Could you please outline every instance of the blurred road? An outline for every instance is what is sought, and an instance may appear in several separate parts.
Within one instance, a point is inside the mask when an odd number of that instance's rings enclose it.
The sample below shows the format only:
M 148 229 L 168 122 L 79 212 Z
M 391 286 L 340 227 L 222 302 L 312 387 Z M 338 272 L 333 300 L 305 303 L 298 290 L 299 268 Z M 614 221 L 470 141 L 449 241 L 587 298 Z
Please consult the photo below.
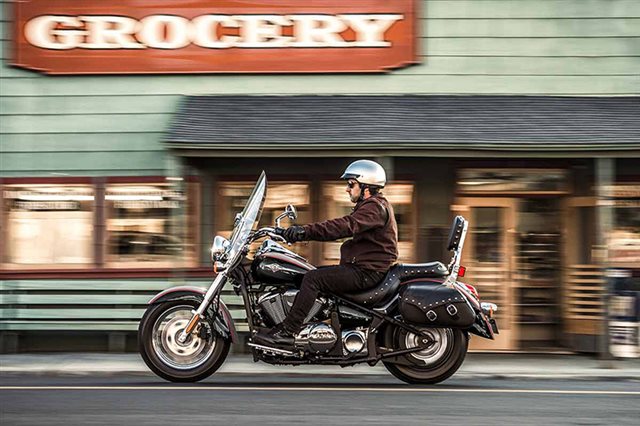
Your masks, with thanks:
M 392 377 L 371 376 L 323 377 L 302 375 L 290 376 L 256 376 L 240 374 L 214 377 L 197 384 L 172 384 L 150 376 L 52 376 L 10 375 L 2 377 L 0 384 L 0 422 L 3 426 L 16 425 L 164 425 L 196 424 L 219 425 L 274 425 L 293 424 L 316 425 L 415 425 L 438 424 L 491 425 L 498 424 L 523 425 L 637 425 L 640 414 L 640 383 L 635 381 L 544 380 L 500 379 L 451 379 L 437 386 L 424 387 L 404 385 Z

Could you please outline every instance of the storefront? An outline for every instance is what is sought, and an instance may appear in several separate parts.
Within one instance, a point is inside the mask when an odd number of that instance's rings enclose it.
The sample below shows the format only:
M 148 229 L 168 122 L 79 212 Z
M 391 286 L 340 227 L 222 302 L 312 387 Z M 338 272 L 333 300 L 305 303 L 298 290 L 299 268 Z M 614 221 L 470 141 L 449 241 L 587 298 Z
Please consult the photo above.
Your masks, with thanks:
M 407 96 L 391 97 L 306 96 L 281 98 L 259 97 L 193 97 L 185 99 L 166 138 L 168 147 L 213 188 L 218 188 L 210 215 L 226 211 L 221 224 L 217 219 L 212 229 L 220 229 L 231 220 L 233 210 L 225 200 L 232 187 L 248 190 L 249 184 L 229 182 L 239 179 L 237 169 L 255 175 L 264 168 L 271 179 L 269 206 L 278 212 L 277 191 L 284 195 L 279 208 L 290 200 L 302 206 L 301 222 L 324 219 L 348 211 L 344 189 L 334 179 L 354 157 L 375 158 L 387 167 L 393 180 L 385 191 L 397 207 L 402 262 L 449 260 L 443 246 L 448 224 L 454 214 L 462 214 L 471 221 L 470 239 L 466 247 L 467 279 L 477 287 L 483 297 L 499 304 L 502 330 L 498 341 L 474 349 L 528 350 L 597 349 L 594 337 L 602 332 L 603 296 L 606 291 L 604 267 L 636 268 L 640 246 L 636 197 L 631 191 L 638 179 L 637 145 L 626 138 L 625 126 L 637 109 L 634 99 L 516 98 L 490 97 L 468 98 Z M 609 246 L 608 260 L 595 257 L 603 243 L 595 240 L 600 224 L 597 200 L 602 198 L 602 186 L 610 185 L 614 218 L 605 238 Z M 337 261 L 333 244 L 311 244 L 300 246 L 300 252 L 320 265 Z M 234 128 L 234 117 L 247 117 L 267 103 L 270 107 L 252 124 Z M 282 126 L 274 125 L 289 110 L 297 113 Z M 612 169 L 610 178 L 598 174 L 603 163 Z M 617 143 L 579 143 L 592 137 Z M 271 223 L 274 213 L 263 217 L 264 223 Z M 524 145 L 513 139 L 535 141 Z M 218 114 L 220 104 L 228 113 Z M 557 110 L 570 111 L 558 117 Z M 527 118 L 535 112 L 535 123 Z M 190 126 L 193 121 L 208 125 Z M 576 208 L 592 209 L 590 214 Z
M 2 66 L 2 152 L 0 186 L 2 340 L 6 351 L 53 347 L 33 341 L 50 335 L 72 340 L 75 332 L 122 336 L 126 343 L 114 346 L 118 350 L 134 348 L 135 324 L 152 293 L 189 280 L 205 286 L 210 275 L 208 248 L 212 235 L 229 233 L 234 216 L 260 171 L 266 170 L 270 186 L 261 222 L 269 224 L 287 203 L 297 205 L 300 224 L 349 213 L 350 205 L 338 176 L 354 158 L 371 158 L 383 164 L 392 180 L 384 192 L 396 208 L 401 262 L 449 261 L 444 247 L 450 221 L 457 213 L 469 218 L 471 228 L 465 250 L 466 280 L 477 287 L 482 298 L 499 304 L 500 337 L 496 342 L 473 342 L 473 350 L 601 351 L 597 337 L 604 335 L 608 285 L 605 269 L 627 269 L 636 285 L 640 274 L 640 139 L 637 76 L 638 54 L 627 55 L 622 40 L 638 38 L 627 18 L 608 18 L 608 1 L 593 2 L 586 14 L 601 18 L 604 34 L 589 36 L 591 22 L 569 5 L 551 12 L 532 0 L 511 11 L 492 4 L 488 11 L 466 1 L 419 2 L 402 2 L 402 10 L 387 2 L 377 2 L 368 21 L 359 21 L 331 2 L 311 24 L 301 17 L 305 11 L 279 10 L 265 18 L 298 26 L 279 35 L 337 44 L 305 46 L 306 57 L 291 39 L 279 47 L 232 45 L 206 48 L 207 43 L 242 35 L 258 43 L 275 42 L 276 36 L 237 11 L 233 22 L 220 20 L 223 13 L 202 15 L 207 4 L 180 21 L 157 9 L 144 24 L 165 27 L 165 40 L 150 30 L 141 34 L 125 33 L 128 23 L 145 19 L 142 13 L 110 10 L 90 19 L 72 7 L 65 16 L 84 16 L 83 20 L 29 24 L 33 30 L 54 32 L 27 36 L 21 43 L 33 42 L 19 59 L 5 55 Z M 339 243 L 312 243 L 293 246 L 316 265 L 337 262 Z M 184 48 L 173 31 L 216 21 L 226 28 L 210 41 L 201 33 Z M 328 25 L 351 25 L 344 32 L 319 35 L 312 31 L 321 19 Z M 365 62 L 356 60 L 387 44 L 405 46 Z M 264 49 L 263 68 L 240 54 L 248 49 Z M 541 34 L 559 43 L 555 54 L 537 42 Z M 226 294 L 238 320 L 243 321 L 241 308 L 230 292 Z M 135 42 L 139 44 L 98 49 L 94 44 Z M 16 68 L 10 64 L 47 71 L 52 76 Z M 13 25 L 12 2 L 3 11 Z M 239 69 L 218 69 L 221 63 L 239 65 Z M 120 32 L 105 34 L 105 21 Z M 130 16 L 117 25 L 114 15 Z M 13 45 L 15 37 L 6 37 L 5 45 Z M 320 50 L 324 59 L 312 66 Z M 78 38 L 80 29 L 94 32 Z M 47 9 L 47 17 L 63 14 Z M 566 19 L 575 26 L 557 26 Z

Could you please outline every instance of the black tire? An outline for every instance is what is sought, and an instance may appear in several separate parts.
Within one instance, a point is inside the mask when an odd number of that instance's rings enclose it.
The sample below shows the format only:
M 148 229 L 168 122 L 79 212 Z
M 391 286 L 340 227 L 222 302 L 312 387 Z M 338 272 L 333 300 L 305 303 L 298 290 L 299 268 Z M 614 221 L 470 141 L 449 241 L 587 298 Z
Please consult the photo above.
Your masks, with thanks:
M 437 343 L 430 348 L 416 353 L 408 354 L 403 356 L 408 365 L 383 362 L 388 371 L 397 378 L 409 384 L 436 384 L 449 378 L 457 371 L 464 361 L 468 347 L 468 335 L 464 330 L 448 328 L 421 328 L 434 337 Z M 397 349 L 404 349 L 417 346 L 411 342 L 416 336 L 399 327 L 389 326 L 384 334 L 385 346 Z
M 138 345 L 139 351 L 146 365 L 157 375 L 169 381 L 176 382 L 194 382 L 202 380 L 213 374 L 224 363 L 230 348 L 230 341 L 215 335 L 210 329 L 209 325 L 205 323 L 207 338 L 192 334 L 185 345 L 179 345 L 175 339 L 176 332 L 183 329 L 191 315 L 191 311 L 199 307 L 196 301 L 176 300 L 150 306 L 147 310 L 140 322 L 138 332 Z

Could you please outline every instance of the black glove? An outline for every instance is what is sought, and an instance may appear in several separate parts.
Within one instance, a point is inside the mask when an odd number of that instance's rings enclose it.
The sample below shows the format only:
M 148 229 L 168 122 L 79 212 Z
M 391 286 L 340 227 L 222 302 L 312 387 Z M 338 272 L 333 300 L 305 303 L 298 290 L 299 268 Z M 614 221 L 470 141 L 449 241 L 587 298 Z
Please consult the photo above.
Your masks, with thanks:
M 284 239 L 291 243 L 295 243 L 295 242 L 304 240 L 305 236 L 305 232 L 302 226 L 295 225 L 286 229 L 281 233 Z

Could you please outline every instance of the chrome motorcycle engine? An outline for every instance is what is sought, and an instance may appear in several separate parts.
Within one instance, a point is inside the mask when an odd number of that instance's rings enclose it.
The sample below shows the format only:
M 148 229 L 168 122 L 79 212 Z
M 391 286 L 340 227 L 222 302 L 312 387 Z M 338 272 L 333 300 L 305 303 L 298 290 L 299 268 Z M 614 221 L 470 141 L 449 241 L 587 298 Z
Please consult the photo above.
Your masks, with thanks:
M 329 325 L 322 323 L 307 324 L 295 337 L 295 346 L 302 349 L 306 352 L 317 353 L 325 353 L 331 350 L 335 345 L 338 339 L 338 337 L 334 329 Z
M 283 293 L 275 292 L 269 292 L 262 295 L 258 298 L 258 303 L 266 317 L 272 324 L 267 325 L 276 325 L 281 323 L 289 312 L 297 295 L 300 290 L 288 290 Z M 304 321 L 306 323 L 315 317 L 323 307 L 327 300 L 318 297 Z

